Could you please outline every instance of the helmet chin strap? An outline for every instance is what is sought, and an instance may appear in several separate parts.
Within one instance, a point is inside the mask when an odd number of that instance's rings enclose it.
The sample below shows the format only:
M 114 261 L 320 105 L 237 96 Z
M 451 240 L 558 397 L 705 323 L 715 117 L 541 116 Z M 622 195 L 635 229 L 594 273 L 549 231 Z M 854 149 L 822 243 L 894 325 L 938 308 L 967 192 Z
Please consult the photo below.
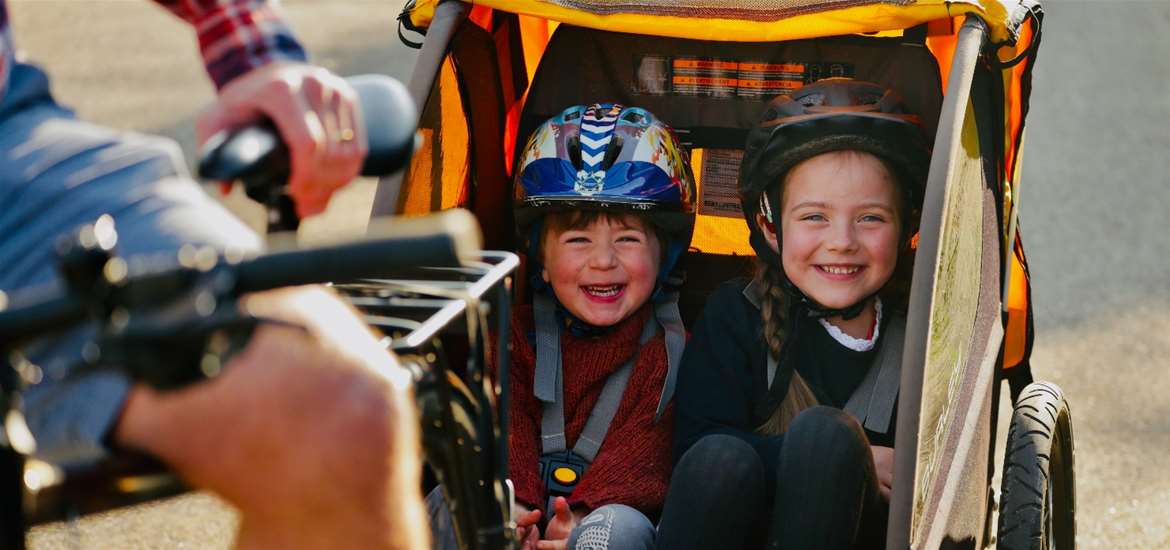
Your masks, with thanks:
M 840 317 L 845 320 L 850 320 L 857 317 L 864 309 L 866 305 L 877 293 L 869 295 L 852 305 L 844 308 L 830 308 L 821 304 L 805 294 L 781 270 L 781 278 L 784 291 L 798 305 L 806 312 L 807 317 L 816 318 Z

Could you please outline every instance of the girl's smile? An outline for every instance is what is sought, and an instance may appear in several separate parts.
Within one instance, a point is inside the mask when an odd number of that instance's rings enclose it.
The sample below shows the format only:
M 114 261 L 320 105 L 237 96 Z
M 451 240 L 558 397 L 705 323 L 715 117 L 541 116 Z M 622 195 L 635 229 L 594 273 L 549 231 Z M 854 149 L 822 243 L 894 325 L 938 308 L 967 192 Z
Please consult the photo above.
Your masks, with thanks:
M 836 151 L 815 156 L 797 165 L 789 171 L 783 183 L 779 225 L 781 244 L 763 222 L 765 238 L 780 252 L 784 273 L 805 295 L 828 308 L 845 309 L 875 294 L 892 276 L 897 261 L 901 223 L 897 187 L 893 176 L 880 159 L 870 154 L 854 151 Z

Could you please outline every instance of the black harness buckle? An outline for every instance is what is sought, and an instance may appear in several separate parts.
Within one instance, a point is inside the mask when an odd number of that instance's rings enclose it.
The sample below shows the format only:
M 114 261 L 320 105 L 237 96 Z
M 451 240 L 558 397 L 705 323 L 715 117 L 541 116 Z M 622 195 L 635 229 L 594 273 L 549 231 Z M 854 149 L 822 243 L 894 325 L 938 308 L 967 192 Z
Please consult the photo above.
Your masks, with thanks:
M 545 514 L 547 519 L 551 519 L 555 511 L 553 504 L 557 496 L 569 497 L 582 478 L 589 465 L 588 461 L 569 450 L 543 454 L 539 459 L 540 475 L 546 489 L 546 499 Z

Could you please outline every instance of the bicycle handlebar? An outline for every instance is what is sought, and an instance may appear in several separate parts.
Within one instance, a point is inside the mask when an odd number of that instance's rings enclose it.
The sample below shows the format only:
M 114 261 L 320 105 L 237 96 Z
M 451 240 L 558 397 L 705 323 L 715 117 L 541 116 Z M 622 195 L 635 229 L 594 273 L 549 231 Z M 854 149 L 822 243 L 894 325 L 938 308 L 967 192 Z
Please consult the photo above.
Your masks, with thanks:
M 119 306 L 134 308 L 143 303 L 149 304 L 189 290 L 188 285 L 203 272 L 216 268 L 230 272 L 234 285 L 223 292 L 224 297 L 237 297 L 246 293 L 288 286 L 390 276 L 394 271 L 417 266 L 456 267 L 479 256 L 481 239 L 477 223 L 471 213 L 465 210 L 455 209 L 406 220 L 387 219 L 373 222 L 365 240 L 307 249 L 283 251 L 238 261 L 220 258 L 213 264 L 190 267 L 182 267 L 177 260 L 164 268 L 154 265 L 147 269 L 110 281 L 106 261 L 93 264 L 107 291 L 95 293 L 93 288 L 72 288 L 63 294 L 41 298 L 21 305 L 19 296 L 14 296 L 8 309 L 0 311 L 0 347 L 8 349 L 40 334 L 66 327 Z
M 365 278 L 389 277 L 405 268 L 418 266 L 455 267 L 478 258 L 482 240 L 474 216 L 466 210 L 453 209 L 418 218 L 378 220 L 370 223 L 367 234 L 374 237 L 366 240 L 304 250 L 271 253 L 237 265 L 237 293 L 253 292 L 278 287 L 327 282 L 337 282 Z M 394 235 L 389 238 L 377 235 Z

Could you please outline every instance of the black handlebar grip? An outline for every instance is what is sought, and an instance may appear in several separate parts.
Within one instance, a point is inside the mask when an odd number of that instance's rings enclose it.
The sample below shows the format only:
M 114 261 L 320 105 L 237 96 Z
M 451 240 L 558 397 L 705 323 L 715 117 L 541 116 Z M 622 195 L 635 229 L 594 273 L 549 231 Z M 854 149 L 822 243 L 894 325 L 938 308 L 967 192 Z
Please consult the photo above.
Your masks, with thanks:
M 381 75 L 359 75 L 347 79 L 358 95 L 367 134 L 369 150 L 361 171 L 362 176 L 379 177 L 389 175 L 403 168 L 409 161 L 416 147 L 417 136 L 416 129 L 418 115 L 416 106 L 406 87 L 396 79 Z
M 383 176 L 391 174 L 405 166 L 414 150 L 416 141 L 417 109 L 405 86 L 393 78 L 382 75 L 359 75 L 347 79 L 357 94 L 367 135 L 368 153 L 360 173 L 365 176 Z M 221 132 L 209 138 L 199 152 L 198 171 L 201 178 L 222 181 L 256 178 L 279 185 L 286 183 L 289 159 L 287 150 L 272 122 L 264 121 L 240 128 Z
M 482 238 L 478 224 L 471 213 L 462 209 L 451 209 L 422 217 L 401 219 L 385 218 L 371 221 L 365 240 L 305 250 L 274 252 L 242 262 L 236 268 L 236 292 L 240 294 L 293 285 L 349 281 L 360 278 L 391 278 L 405 269 L 421 266 L 436 267 L 454 267 L 479 258 Z

